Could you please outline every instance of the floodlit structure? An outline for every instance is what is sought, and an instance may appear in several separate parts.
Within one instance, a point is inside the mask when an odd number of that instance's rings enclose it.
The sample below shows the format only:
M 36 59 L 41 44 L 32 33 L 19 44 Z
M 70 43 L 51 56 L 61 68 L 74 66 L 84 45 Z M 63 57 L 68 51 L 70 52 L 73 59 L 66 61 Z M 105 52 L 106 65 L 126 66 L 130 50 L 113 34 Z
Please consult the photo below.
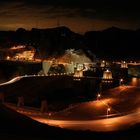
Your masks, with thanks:
M 128 68 L 128 64 L 124 61 L 122 61 L 121 64 L 121 68 Z
M 78 50 L 76 51 L 73 49 L 69 49 L 65 51 L 65 53 L 62 57 L 58 58 L 58 61 L 62 63 L 74 63 L 74 65 L 77 64 L 92 63 L 92 62 L 85 54 L 82 50 Z
M 102 61 L 100 66 L 103 68 L 106 66 L 106 62 L 104 60 Z
M 74 73 L 74 77 L 83 77 L 83 71 L 81 70 L 82 71 L 77 71 Z
M 112 72 L 107 69 L 105 72 L 104 70 L 103 77 L 104 80 L 109 80 L 113 79 L 112 76 Z
M 83 71 L 89 70 L 94 66 L 92 65 L 97 65 L 91 61 L 85 54 L 82 50 L 75 51 L 74 49 L 69 49 L 67 50 L 66 50 L 64 55 L 56 59 L 54 58 L 49 61 L 49 59 L 47 62 L 47 59 L 45 63 L 45 60 L 42 65 L 43 71 L 45 75 L 47 75 L 51 73 L 54 74 L 62 74 L 73 75 L 77 77 L 83 77 Z
M 48 75 L 49 70 L 52 64 L 52 62 L 48 61 L 43 61 L 42 63 L 42 67 L 44 75 Z
M 34 60 L 34 56 L 35 52 L 31 50 L 29 51 L 24 51 L 20 53 L 17 53 L 14 57 L 14 59 L 19 60 Z
M 66 72 L 69 73 L 74 73 L 74 67 L 73 63 L 69 64 L 65 64 L 65 66 L 64 64 Z
M 77 64 L 77 71 L 80 71 L 84 69 L 84 65 L 82 64 Z
M 36 49 L 31 46 L 19 45 L 15 46 L 14 46 L 6 50 L 7 53 L 5 58 L 7 59 L 5 60 L 10 60 L 14 61 L 17 60 L 22 61 L 27 60 L 25 61 L 29 60 L 30 61 L 34 61 L 35 59 L 34 58 Z
M 54 58 L 43 61 L 42 66 L 42 71 L 44 75 L 48 75 L 52 74 L 59 75 L 72 75 L 78 77 L 83 77 L 83 71 L 84 71 L 92 70 L 94 66 L 95 68 L 96 66 L 96 60 L 94 60 L 94 62 L 91 61 L 82 50 L 75 51 L 74 49 L 69 49 L 65 51 L 64 55 L 56 59 L 57 58 Z
M 43 61 L 42 64 L 43 73 L 44 75 L 53 74 L 65 74 L 63 73 L 67 74 L 65 73 L 70 74 L 74 74 L 74 67 L 73 63 L 69 64 L 70 63 L 58 63 L 56 60 L 54 64 L 54 61 Z
M 112 72 L 111 71 L 107 69 L 107 70 L 103 72 L 102 83 L 105 87 L 105 84 L 107 86 L 111 86 L 113 82 Z
M 125 82 L 128 77 L 128 64 L 124 61 L 122 61 L 121 63 L 120 72 L 119 74 L 121 79 L 122 78 L 123 78 Z

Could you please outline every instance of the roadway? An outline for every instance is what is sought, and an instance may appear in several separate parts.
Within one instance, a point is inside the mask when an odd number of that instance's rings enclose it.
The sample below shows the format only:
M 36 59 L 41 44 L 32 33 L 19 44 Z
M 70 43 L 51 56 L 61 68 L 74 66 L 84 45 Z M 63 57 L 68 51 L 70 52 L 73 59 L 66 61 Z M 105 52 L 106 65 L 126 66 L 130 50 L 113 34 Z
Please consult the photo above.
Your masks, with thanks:
M 129 65 L 136 66 L 140 66 L 140 62 L 125 62 Z M 121 65 L 122 62 L 115 62 L 113 63 Z
M 86 102 L 73 105 L 66 109 L 59 112 L 55 112 L 41 113 L 39 109 L 25 107 L 23 108 L 18 108 L 14 105 L 10 104 L 4 104 L 7 106 L 12 109 L 33 119 L 39 122 L 53 126 L 57 126 L 63 128 L 78 130 L 82 130 L 103 131 L 114 131 L 128 128 L 133 125 L 137 123 L 140 123 L 140 97 L 139 93 L 140 89 L 139 87 L 129 86 L 121 86 L 116 88 L 115 88 L 108 91 L 108 93 L 103 93 L 107 95 L 105 95 L 99 99 L 94 101 Z M 108 113 L 107 110 L 109 108 L 111 109 Z
M 140 123 L 140 87 L 130 86 L 120 86 L 118 87 L 110 90 L 106 92 L 103 92 L 103 95 L 97 100 L 72 105 L 68 108 L 59 112 L 55 112 L 41 113 L 39 109 L 27 107 L 19 108 L 16 107 L 16 105 L 5 103 L 6 106 L 39 122 L 47 124 L 54 126 L 58 126 L 58 127 L 71 129 L 82 130 L 103 131 L 113 131 L 127 128 L 137 123 Z M 33 77 L 36 75 L 24 75 L 26 76 L 21 76 L 14 78 L 11 80 L 7 82 L 0 84 L 0 86 L 6 85 L 7 84 L 11 84 L 26 77 Z M 112 110 L 108 111 L 108 109 L 109 108 Z

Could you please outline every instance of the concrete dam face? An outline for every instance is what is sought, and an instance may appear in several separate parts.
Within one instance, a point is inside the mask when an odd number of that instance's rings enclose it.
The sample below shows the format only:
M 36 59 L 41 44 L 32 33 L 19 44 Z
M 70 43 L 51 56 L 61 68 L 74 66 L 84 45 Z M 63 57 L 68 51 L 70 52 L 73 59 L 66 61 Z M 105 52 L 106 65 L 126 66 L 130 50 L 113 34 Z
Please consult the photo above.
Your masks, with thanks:
M 140 66 L 129 66 L 128 69 L 128 75 L 131 76 L 136 77 L 140 77 Z

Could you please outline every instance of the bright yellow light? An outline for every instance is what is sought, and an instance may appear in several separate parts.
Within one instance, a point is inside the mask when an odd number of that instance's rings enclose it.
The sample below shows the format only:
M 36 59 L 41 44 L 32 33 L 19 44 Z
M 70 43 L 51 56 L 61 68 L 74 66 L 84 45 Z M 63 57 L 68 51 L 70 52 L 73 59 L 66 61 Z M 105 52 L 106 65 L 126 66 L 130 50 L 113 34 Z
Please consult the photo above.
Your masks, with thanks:
M 97 94 L 97 101 L 101 96 L 101 94 Z
M 107 68 L 106 72 L 110 72 Z
M 6 59 L 9 60 L 10 60 L 10 56 L 7 56 Z
M 99 97 L 101 97 L 101 94 L 96 95 Z
M 111 108 L 107 108 L 107 111 L 111 111 Z

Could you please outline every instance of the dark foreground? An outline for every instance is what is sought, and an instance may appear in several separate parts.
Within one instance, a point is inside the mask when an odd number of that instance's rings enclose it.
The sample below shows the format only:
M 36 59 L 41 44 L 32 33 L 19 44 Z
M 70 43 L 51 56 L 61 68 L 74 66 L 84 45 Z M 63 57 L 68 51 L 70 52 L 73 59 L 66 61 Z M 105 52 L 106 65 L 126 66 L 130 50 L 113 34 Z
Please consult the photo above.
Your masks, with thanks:
M 113 140 L 120 140 L 129 139 L 127 140 L 134 139 L 139 139 L 140 137 L 140 125 L 136 125 L 136 126 L 131 128 L 128 130 L 116 132 L 105 132 L 107 133 L 99 132 L 83 131 L 78 131 L 66 130 L 59 128 L 57 128 L 41 124 L 30 119 L 8 108 L 7 108 L 1 104 L 0 105 L 0 139 L 9 140 L 26 140 L 24 139 L 29 140 L 55 140 L 59 139 L 64 140 L 62 139 L 71 140 L 94 140 L 100 140 L 104 139 Z

